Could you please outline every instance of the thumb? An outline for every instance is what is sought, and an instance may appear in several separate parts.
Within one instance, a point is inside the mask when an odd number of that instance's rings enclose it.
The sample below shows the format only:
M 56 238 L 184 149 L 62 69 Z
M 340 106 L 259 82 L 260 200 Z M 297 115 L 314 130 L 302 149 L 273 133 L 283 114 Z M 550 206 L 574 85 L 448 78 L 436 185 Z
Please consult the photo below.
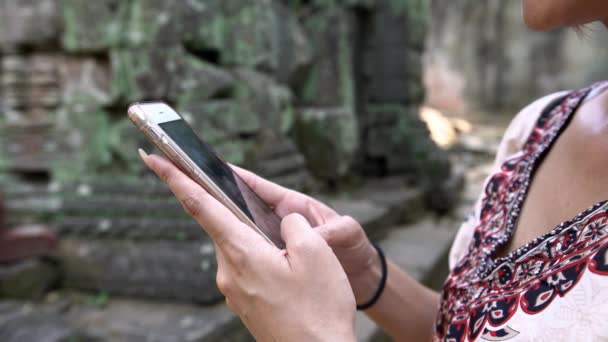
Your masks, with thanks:
M 305 256 L 309 256 L 320 248 L 327 247 L 327 245 L 321 236 L 316 232 L 313 229 L 307 220 L 302 215 L 294 213 L 284 217 L 281 223 L 281 234 L 286 244 L 287 255 L 291 258 L 299 258 Z

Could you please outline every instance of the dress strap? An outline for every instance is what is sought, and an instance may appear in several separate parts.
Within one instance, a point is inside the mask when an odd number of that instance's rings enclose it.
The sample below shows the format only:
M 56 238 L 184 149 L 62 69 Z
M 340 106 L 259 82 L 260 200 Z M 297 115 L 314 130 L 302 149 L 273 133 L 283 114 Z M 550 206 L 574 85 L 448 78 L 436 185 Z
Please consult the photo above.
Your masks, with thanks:
M 592 86 L 592 88 L 585 100 L 585 102 L 589 101 L 602 93 L 606 90 L 608 89 L 608 81 L 601 81 Z

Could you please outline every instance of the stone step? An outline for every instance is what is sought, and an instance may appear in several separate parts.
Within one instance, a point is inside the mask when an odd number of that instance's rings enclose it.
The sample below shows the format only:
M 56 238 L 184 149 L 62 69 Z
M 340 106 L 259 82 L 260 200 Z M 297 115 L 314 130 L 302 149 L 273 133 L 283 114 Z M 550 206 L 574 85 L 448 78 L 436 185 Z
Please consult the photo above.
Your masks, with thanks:
M 407 185 L 402 178 L 390 178 L 384 179 L 370 180 L 364 184 L 355 192 L 336 196 L 312 195 L 329 205 L 342 215 L 349 215 L 356 219 L 364 228 L 371 240 L 378 241 L 385 237 L 396 225 L 417 220 L 420 214 L 425 211 L 424 192 L 420 189 Z
M 51 261 L 40 258 L 33 258 L 16 262 L 0 264 L 0 298 L 9 298 L 36 299 L 40 298 L 50 289 L 56 284 L 59 278 L 59 273 L 57 267 Z M 5 341 L 1 337 L 0 341 Z
M 59 236 L 76 238 L 111 239 L 146 240 L 175 240 L 179 241 L 190 240 L 205 240 L 205 234 L 197 223 L 189 217 L 177 218 L 163 218 L 143 212 L 140 218 L 134 217 L 121 217 L 117 215 L 96 216 L 90 217 L 83 216 L 73 217 L 65 217 L 57 219 L 54 229 Z
M 292 155 L 274 159 L 270 160 L 264 161 L 256 168 L 256 173 L 263 175 L 266 177 L 271 178 L 285 175 L 305 169 L 305 161 L 304 157 L 300 154 L 292 154 Z
M 254 341 L 238 318 L 223 305 L 204 307 L 188 304 L 138 300 L 105 296 L 104 294 L 85 293 L 69 291 L 60 291 L 48 295 L 44 302 L 28 302 L 8 301 L 0 302 L 0 339 L 4 342 L 49 342 L 82 341 L 109 342 L 229 342 L 246 342 Z
M 67 308 L 63 305 L 52 304 L 40 305 L 26 302 L 12 301 L 0 301 L 0 341 L 7 342 L 40 342 L 38 341 L 50 342 L 81 341 L 84 337 L 75 327 L 70 325 L 62 315 Z
M 215 277 L 217 265 L 213 246 L 210 241 L 203 242 L 151 241 L 105 240 L 79 240 L 69 239 L 61 242 L 57 258 L 62 278 L 62 287 L 91 291 L 102 291 L 112 295 L 131 296 L 137 298 L 165 299 L 210 304 L 215 303 L 223 298 L 216 286 Z

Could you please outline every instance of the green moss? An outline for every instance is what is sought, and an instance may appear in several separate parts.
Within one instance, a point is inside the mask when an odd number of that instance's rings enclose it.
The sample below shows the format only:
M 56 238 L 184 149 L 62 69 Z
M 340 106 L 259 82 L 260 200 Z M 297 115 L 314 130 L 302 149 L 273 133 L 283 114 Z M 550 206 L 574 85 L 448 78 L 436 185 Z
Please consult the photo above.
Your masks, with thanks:
M 340 90 L 342 98 L 342 103 L 350 109 L 353 110 L 355 105 L 354 82 L 353 76 L 354 72 L 352 61 L 353 59 L 352 53 L 353 55 L 352 47 L 349 40 L 350 38 L 347 32 L 349 29 L 347 26 L 348 22 L 344 21 L 342 23 L 343 27 L 341 27 L 342 34 L 338 43 L 339 45 L 338 58 L 340 70 Z
M 125 35 L 128 31 L 125 24 L 129 22 L 130 0 L 117 2 L 110 0 L 84 1 L 76 0 L 63 0 L 61 6 L 63 10 L 63 33 L 62 42 L 64 47 L 67 51 L 80 52 L 102 51 L 107 48 L 121 46 L 125 45 L 126 41 Z
M 68 154 L 60 158 L 54 160 L 51 165 L 51 169 L 54 179 L 61 181 L 72 181 L 81 179 L 85 174 L 93 174 L 105 166 L 110 165 L 113 161 L 111 149 L 109 141 L 110 130 L 110 126 L 107 113 L 99 109 L 88 109 L 82 104 L 72 104 L 71 107 L 64 109 L 64 112 L 58 115 L 65 117 L 69 127 L 60 127 L 58 133 L 68 140 Z

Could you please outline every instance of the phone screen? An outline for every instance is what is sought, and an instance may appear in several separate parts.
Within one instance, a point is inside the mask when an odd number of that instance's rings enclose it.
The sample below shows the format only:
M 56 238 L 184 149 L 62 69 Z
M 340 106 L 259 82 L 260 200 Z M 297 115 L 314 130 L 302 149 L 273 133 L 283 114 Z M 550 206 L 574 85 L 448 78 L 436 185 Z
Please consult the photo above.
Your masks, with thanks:
M 163 120 L 157 120 L 158 124 L 163 130 L 190 158 L 226 195 L 278 248 L 286 248 L 280 233 L 280 219 L 276 214 L 232 169 L 217 153 L 214 149 L 200 138 L 186 121 L 168 106 L 163 104 L 171 113 L 167 116 L 163 111 L 158 114 L 165 115 Z M 141 105 L 145 109 L 146 105 Z

